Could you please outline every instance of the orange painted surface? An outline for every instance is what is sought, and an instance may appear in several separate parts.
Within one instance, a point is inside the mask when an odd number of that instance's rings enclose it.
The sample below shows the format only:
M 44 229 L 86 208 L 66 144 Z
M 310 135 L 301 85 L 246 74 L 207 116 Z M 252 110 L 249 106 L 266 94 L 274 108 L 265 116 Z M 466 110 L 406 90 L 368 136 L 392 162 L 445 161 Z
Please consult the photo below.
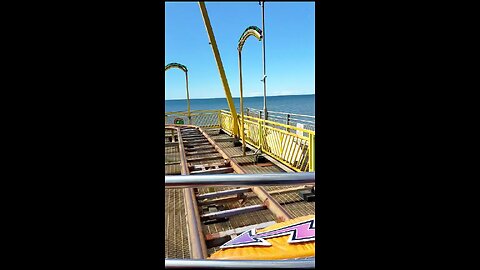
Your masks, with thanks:
M 289 235 L 263 239 L 269 242 L 272 246 L 253 246 L 237 247 L 222 249 L 211 255 L 208 259 L 225 260 L 269 260 L 290 259 L 311 257 L 315 256 L 315 241 L 298 243 L 288 243 Z M 315 217 L 314 215 L 310 215 L 289 220 L 284 222 L 278 223 L 260 230 L 256 230 L 256 234 L 269 231 L 310 219 Z

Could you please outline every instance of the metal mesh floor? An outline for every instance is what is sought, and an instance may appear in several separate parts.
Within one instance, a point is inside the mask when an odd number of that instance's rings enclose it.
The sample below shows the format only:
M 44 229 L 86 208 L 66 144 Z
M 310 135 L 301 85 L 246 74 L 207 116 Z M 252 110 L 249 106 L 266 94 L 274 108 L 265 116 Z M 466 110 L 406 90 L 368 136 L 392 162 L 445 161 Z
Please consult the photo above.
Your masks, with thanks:
M 184 203 L 183 189 L 165 189 L 165 258 L 190 258 L 189 244 L 188 237 L 187 224 Z
M 190 258 L 187 223 L 182 189 L 165 189 L 165 258 Z M 298 191 L 294 191 L 279 193 L 275 193 L 276 190 L 284 190 L 288 188 L 299 187 L 297 186 L 267 186 L 265 188 L 294 218 L 307 215 L 315 214 L 315 202 L 304 202 Z M 268 209 L 263 210 L 232 216 L 225 222 L 206 225 L 201 226 L 205 235 L 229 230 L 237 228 L 276 220 L 274 216 Z M 281 168 L 269 162 L 261 166 L 254 164 L 254 156 L 232 158 L 249 174 L 270 173 L 275 173 L 284 172 Z M 239 201 L 234 201 L 226 203 L 222 203 L 226 210 L 246 206 L 262 204 L 261 200 L 252 192 L 247 192 L 248 200 L 241 206 Z M 242 147 L 234 147 L 232 142 L 216 142 L 229 156 L 237 156 L 242 154 Z M 165 160 L 171 163 L 180 161 L 178 146 L 165 146 Z M 210 135 L 213 140 L 221 140 L 230 138 L 227 134 L 218 134 L 218 129 L 210 129 L 205 131 Z M 165 170 L 166 174 L 181 174 L 181 169 L 180 164 L 175 164 L 165 165 Z M 199 194 L 232 189 L 236 187 L 212 187 L 198 189 Z M 221 157 L 213 160 L 188 162 L 195 165 L 216 162 L 224 160 Z M 209 255 L 218 250 L 218 247 L 208 249 Z M 201 157 L 219 155 L 217 154 L 206 154 Z

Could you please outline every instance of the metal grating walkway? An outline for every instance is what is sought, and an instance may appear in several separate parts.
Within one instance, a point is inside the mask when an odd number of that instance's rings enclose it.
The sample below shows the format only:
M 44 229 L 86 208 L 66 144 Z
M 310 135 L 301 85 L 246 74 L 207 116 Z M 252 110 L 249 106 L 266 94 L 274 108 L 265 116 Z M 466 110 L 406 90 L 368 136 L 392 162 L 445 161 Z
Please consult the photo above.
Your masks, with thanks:
M 188 239 L 188 227 L 182 189 L 165 189 L 165 258 L 191 258 Z M 247 152 L 247 156 L 243 157 L 241 146 L 234 147 L 231 137 L 226 134 L 219 134 L 219 129 L 208 129 L 204 130 L 218 146 L 248 174 L 263 174 L 285 172 L 283 169 L 269 161 L 261 164 L 255 164 L 252 152 Z M 264 188 L 293 218 L 308 215 L 315 214 L 315 203 L 304 201 L 297 190 L 304 186 L 268 186 Z M 241 214 L 229 217 L 227 221 L 207 225 L 203 224 L 202 229 L 205 236 L 241 227 L 263 223 L 276 220 L 274 214 L 267 209 Z M 166 139 L 165 154 L 165 174 L 170 175 L 180 175 L 181 171 L 179 147 L 171 144 L 170 140 Z M 221 203 L 224 210 L 262 204 L 261 200 L 252 192 L 245 192 L 246 199 L 241 205 L 239 200 Z M 235 189 L 235 187 L 211 187 L 209 188 L 199 188 L 196 193 L 198 195 L 225 190 Z M 221 162 L 225 160 L 216 153 L 208 153 L 194 156 L 195 158 L 218 157 L 207 162 Z M 206 164 L 206 161 L 188 161 L 189 166 Z M 209 255 L 217 251 L 219 247 L 214 247 L 207 250 Z M 171 164 L 177 162 L 179 164 Z M 202 210 L 198 210 L 203 214 Z

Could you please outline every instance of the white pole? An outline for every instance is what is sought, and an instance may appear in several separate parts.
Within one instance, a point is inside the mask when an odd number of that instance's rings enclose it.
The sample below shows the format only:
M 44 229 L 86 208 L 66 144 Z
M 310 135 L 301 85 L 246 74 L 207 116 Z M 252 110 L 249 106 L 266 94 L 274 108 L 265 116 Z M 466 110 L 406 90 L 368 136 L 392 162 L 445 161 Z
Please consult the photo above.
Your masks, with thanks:
M 265 51 L 265 29 L 264 10 L 264 1 L 261 1 L 262 13 L 262 37 L 263 35 L 262 41 L 263 61 L 263 79 L 262 79 L 264 87 L 264 104 L 263 108 L 264 114 L 265 119 L 268 120 L 267 106 L 266 103 L 266 70 Z

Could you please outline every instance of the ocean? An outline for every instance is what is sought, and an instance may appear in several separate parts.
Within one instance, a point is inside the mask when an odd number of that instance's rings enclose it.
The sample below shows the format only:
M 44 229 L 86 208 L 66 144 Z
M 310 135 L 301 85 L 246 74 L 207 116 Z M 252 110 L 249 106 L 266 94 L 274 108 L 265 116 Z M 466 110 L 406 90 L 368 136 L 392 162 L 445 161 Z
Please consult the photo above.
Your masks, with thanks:
M 315 116 L 315 94 L 308 95 L 297 95 L 275 96 L 267 96 L 267 110 L 270 111 L 283 112 L 307 115 Z M 228 109 L 226 98 L 213 98 L 211 99 L 190 99 L 190 104 L 191 110 L 209 110 Z M 187 102 L 185 98 L 184 100 L 165 100 L 165 112 L 187 111 Z M 244 108 L 251 108 L 263 110 L 263 96 L 258 97 L 244 97 Z M 239 106 L 240 102 L 239 98 L 234 98 L 235 107 L 239 110 Z

